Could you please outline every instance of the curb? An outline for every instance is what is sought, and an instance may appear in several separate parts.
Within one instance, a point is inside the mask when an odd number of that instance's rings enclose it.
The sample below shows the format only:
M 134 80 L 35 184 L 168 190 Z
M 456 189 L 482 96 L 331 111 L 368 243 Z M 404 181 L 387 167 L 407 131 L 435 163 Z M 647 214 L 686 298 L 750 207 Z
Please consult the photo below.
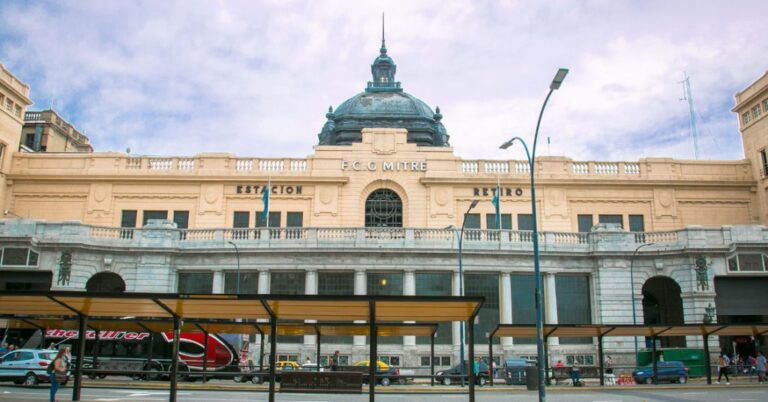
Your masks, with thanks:
M 764 385 L 753 383 L 752 384 L 712 385 L 701 384 L 695 385 L 666 385 L 603 386 L 572 387 L 566 386 L 548 387 L 547 391 L 552 393 L 595 392 L 627 392 L 643 390 L 696 390 L 760 388 L 768 388 Z M 419 388 L 414 386 L 396 387 L 379 387 L 375 390 L 377 394 L 468 394 L 467 388 L 448 388 L 441 386 Z M 179 390 L 220 391 L 235 391 L 268 392 L 268 386 L 263 385 L 209 384 L 186 383 L 177 385 Z M 83 381 L 83 387 L 92 388 L 106 388 L 159 389 L 165 390 L 169 389 L 169 384 L 157 382 L 141 383 L 130 383 L 95 381 Z M 495 386 L 491 387 L 486 385 L 482 387 L 475 387 L 476 393 L 527 393 L 536 391 L 529 391 L 524 387 Z M 363 386 L 363 393 L 367 393 L 367 387 Z

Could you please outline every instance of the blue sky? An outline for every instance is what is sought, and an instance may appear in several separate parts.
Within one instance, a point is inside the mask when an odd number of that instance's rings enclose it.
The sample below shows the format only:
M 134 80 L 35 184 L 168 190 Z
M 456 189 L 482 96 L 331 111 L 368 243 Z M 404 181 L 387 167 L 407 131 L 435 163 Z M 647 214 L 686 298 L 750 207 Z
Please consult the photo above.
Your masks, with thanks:
M 131 149 L 135 155 L 193 155 L 203 152 L 224 152 L 257 157 L 303 157 L 312 153 L 329 104 L 335 107 L 364 88 L 379 47 L 381 11 L 387 14 L 387 45 L 404 90 L 441 109 L 456 154 L 464 158 L 502 159 L 523 157 L 519 150 L 501 152 L 497 146 L 513 135 L 532 138 L 538 111 L 556 69 L 567 66 L 571 71 L 561 89 L 554 94 L 543 119 L 539 155 L 562 155 L 578 160 L 635 160 L 646 157 L 694 158 L 686 102 L 681 101 L 683 72 L 691 77 L 700 135 L 701 159 L 740 159 L 743 154 L 736 117 L 732 112 L 733 96 L 768 70 L 768 41 L 764 41 L 766 1 L 487 1 L 465 0 L 441 1 L 70 1 L 52 2 L 7 0 L 0 2 L 0 60 L 32 87 L 33 110 L 53 107 L 90 137 L 97 151 Z

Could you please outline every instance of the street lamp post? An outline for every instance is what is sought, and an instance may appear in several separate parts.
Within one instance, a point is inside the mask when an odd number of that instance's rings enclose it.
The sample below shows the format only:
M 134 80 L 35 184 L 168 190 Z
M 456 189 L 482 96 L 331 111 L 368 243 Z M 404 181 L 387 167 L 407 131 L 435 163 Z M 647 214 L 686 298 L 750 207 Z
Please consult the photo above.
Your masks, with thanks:
M 529 152 L 527 145 L 520 137 L 514 137 L 500 146 L 501 149 L 507 149 L 517 140 L 522 144 L 525 150 L 529 165 L 532 217 L 533 241 L 535 286 L 534 298 L 536 315 L 536 335 L 537 351 L 538 377 L 538 388 L 539 402 L 546 402 L 545 377 L 545 362 L 543 338 L 542 284 L 540 264 L 535 187 L 535 166 L 536 148 L 540 125 L 544 110 L 553 91 L 559 89 L 569 70 L 568 69 L 560 68 L 553 79 L 550 85 L 550 89 L 543 103 L 538 118 L 534 138 L 532 152 Z
M 464 297 L 463 278 L 463 235 L 467 217 L 470 211 L 478 205 L 479 200 L 472 200 L 472 201 L 467 210 L 464 214 L 461 228 L 459 229 L 452 225 L 447 228 L 449 229 L 453 229 L 458 238 L 458 257 L 459 279 L 459 295 Z M 460 365 L 463 375 L 464 365 L 464 322 L 460 321 Z M 462 387 L 464 383 L 464 379 L 462 375 L 461 380 Z
M 236 294 L 240 295 L 240 263 L 239 250 L 237 246 L 233 241 L 229 241 L 228 243 L 232 245 L 234 247 L 236 254 L 237 263 L 236 284 Z
M 639 250 L 645 247 L 654 245 L 656 243 L 645 243 L 638 246 L 634 251 L 630 259 L 630 287 L 632 307 L 633 324 L 636 325 L 637 323 L 635 299 L 634 286 L 634 260 Z M 638 355 L 637 336 L 634 336 L 634 347 L 636 362 L 637 363 L 638 359 Z

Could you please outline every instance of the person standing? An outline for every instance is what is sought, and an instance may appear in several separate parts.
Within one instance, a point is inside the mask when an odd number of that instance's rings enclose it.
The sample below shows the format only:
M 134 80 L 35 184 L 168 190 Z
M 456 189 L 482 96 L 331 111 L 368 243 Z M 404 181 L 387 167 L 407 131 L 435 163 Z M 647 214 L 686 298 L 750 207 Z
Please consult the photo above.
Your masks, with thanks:
M 339 361 L 340 353 L 337 349 L 334 354 L 331 360 L 331 371 L 338 371 Z
M 763 384 L 766 380 L 766 358 L 762 351 L 759 351 L 755 363 L 755 367 L 757 372 L 759 384 Z
M 65 360 L 65 356 L 66 352 L 65 349 L 60 349 L 54 359 L 49 365 L 48 373 L 51 386 L 50 391 L 50 402 L 56 402 L 56 394 L 59 388 L 59 383 L 64 381 L 66 379 L 67 371 Z
M 574 360 L 572 364 L 571 371 L 571 376 L 572 382 L 574 387 L 580 386 L 580 369 L 577 361 Z
M 473 363 L 473 374 L 474 372 L 475 381 L 479 383 L 480 363 L 480 358 L 478 357 L 476 357 Z
M 606 385 L 614 385 L 614 378 L 612 363 L 612 358 L 609 354 L 605 359 L 604 364 L 605 369 L 606 377 L 605 375 Z
M 723 352 L 718 359 L 718 379 L 716 383 L 719 384 L 724 374 L 726 381 L 726 385 L 729 385 L 730 383 L 728 375 L 728 369 L 730 362 L 728 356 Z

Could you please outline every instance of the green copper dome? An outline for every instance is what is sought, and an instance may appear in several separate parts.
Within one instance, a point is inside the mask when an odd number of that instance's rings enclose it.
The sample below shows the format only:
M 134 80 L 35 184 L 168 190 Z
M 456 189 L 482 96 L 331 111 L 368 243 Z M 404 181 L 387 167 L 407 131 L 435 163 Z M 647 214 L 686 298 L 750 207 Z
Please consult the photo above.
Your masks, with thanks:
M 363 128 L 404 128 L 408 130 L 407 142 L 425 146 L 449 146 L 447 133 L 441 121 L 442 117 L 438 107 L 435 112 L 424 102 L 402 90 L 399 82 L 395 81 L 396 66 L 392 58 L 388 56 L 383 36 L 380 53 L 371 66 L 372 79 L 364 91 L 350 98 L 339 105 L 335 112 L 331 107 L 326 115 L 327 120 L 319 135 L 319 145 L 346 145 L 362 141 L 361 132 Z

